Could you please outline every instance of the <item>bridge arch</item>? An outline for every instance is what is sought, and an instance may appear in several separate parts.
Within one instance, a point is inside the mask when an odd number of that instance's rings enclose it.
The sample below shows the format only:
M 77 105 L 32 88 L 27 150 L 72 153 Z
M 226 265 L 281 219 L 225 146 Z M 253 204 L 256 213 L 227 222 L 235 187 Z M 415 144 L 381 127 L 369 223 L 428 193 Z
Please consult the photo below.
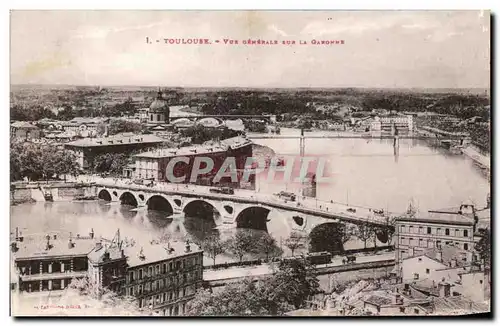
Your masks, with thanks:
M 138 206 L 138 202 L 137 198 L 130 192 L 126 191 L 124 192 L 123 192 L 119 198 L 121 204 L 124 205 L 128 205 L 136 207 Z
M 326 223 L 318 224 L 310 231 L 309 236 L 309 250 L 312 252 L 319 252 L 323 251 L 332 252 L 343 252 L 344 250 L 342 238 L 345 231 L 346 233 L 347 227 L 343 223 L 337 222 L 328 222 Z
M 187 216 L 192 217 L 202 218 L 206 220 L 212 219 L 215 221 L 220 218 L 220 212 L 217 208 L 215 204 L 207 201 L 203 199 L 195 199 L 188 202 L 183 206 L 183 211 Z
M 111 201 L 112 199 L 111 195 L 109 191 L 105 189 L 101 189 L 98 193 L 98 199 L 101 199 L 107 201 Z
M 267 232 L 267 228 L 268 216 L 270 212 L 270 209 L 264 207 L 258 206 L 251 206 L 244 209 L 238 214 L 236 218 L 236 222 L 237 228 L 248 228 L 266 231 Z
M 169 201 L 164 197 L 160 195 L 153 195 L 146 201 L 146 205 L 148 210 L 153 210 L 158 211 L 167 212 L 171 214 L 173 213 L 173 208 Z

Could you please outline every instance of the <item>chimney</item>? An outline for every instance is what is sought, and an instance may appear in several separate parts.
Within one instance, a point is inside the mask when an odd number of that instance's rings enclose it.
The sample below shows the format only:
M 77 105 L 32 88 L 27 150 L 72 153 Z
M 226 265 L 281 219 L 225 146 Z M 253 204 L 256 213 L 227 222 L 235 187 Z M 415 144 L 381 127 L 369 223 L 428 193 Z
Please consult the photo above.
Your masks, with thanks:
M 438 261 L 442 262 L 442 251 L 440 250 L 436 252 L 436 257 L 435 257 Z
M 15 229 L 15 238 L 17 242 L 19 238 L 19 229 L 17 226 Z
M 93 239 L 94 237 L 94 231 L 92 227 L 91 230 L 89 234 L 90 238 Z
M 393 293 L 392 298 L 392 304 L 397 305 L 401 304 L 403 303 L 403 299 L 399 293 Z
M 138 256 L 140 260 L 145 260 L 145 256 L 143 252 L 143 249 L 142 246 Z
M 12 242 L 11 245 L 11 252 L 17 252 L 19 248 L 18 249 L 17 242 Z
M 444 283 L 444 278 L 443 281 L 439 283 L 438 287 L 439 291 L 439 296 L 442 297 L 449 297 L 450 295 L 450 290 L 451 286 L 449 283 L 445 282 Z
M 69 249 L 74 248 L 75 244 L 73 243 L 71 237 L 68 242 L 68 247 Z
M 191 248 L 190 245 L 189 240 L 186 240 L 185 251 L 187 253 L 191 252 Z
M 47 240 L 45 250 L 47 250 L 47 251 L 51 249 L 52 247 L 52 245 L 50 243 L 50 237 L 51 236 L 47 235 Z
M 54 241 L 55 240 L 57 239 L 57 235 L 55 233 L 53 236 Z
M 77 234 L 76 238 L 79 239 L 80 238 L 80 234 Z

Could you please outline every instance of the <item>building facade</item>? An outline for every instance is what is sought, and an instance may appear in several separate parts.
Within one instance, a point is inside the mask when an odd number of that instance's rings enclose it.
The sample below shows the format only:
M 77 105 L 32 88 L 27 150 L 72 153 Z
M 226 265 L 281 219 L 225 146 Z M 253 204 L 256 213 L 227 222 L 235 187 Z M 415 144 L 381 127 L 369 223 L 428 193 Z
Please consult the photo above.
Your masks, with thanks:
M 130 154 L 135 151 L 147 150 L 161 145 L 164 141 L 163 139 L 154 135 L 142 135 L 127 134 L 123 135 L 117 135 L 108 137 L 87 139 L 81 139 L 65 144 L 65 148 L 73 152 L 81 169 L 91 168 L 93 166 L 93 162 L 96 156 L 105 153 L 121 153 Z
M 406 258 L 418 255 L 423 254 L 430 249 L 442 249 L 443 246 L 452 246 L 456 249 L 457 259 L 462 263 L 470 263 L 473 261 L 474 241 L 474 236 L 476 221 L 474 205 L 469 204 L 462 204 L 458 210 L 452 211 L 430 211 L 426 214 L 413 217 L 409 216 L 398 218 L 395 223 L 396 233 L 396 258 L 397 266 L 400 270 L 402 260 Z
M 139 154 L 135 156 L 135 177 L 141 179 L 153 179 L 157 181 L 167 182 L 171 182 L 172 177 L 184 179 L 177 182 L 181 183 L 191 183 L 205 185 L 214 185 L 213 180 L 227 158 L 234 158 L 236 167 L 241 175 L 248 157 L 252 157 L 252 141 L 241 137 L 235 137 L 211 144 L 177 148 L 161 149 Z M 211 159 L 214 165 L 210 171 L 198 176 L 193 181 L 191 178 L 191 172 L 193 171 L 195 159 L 207 158 Z M 233 183 L 230 178 L 225 177 L 220 180 L 219 185 L 229 185 Z M 173 174 L 169 178 L 167 170 L 171 170 Z M 180 159 L 186 160 L 184 163 Z M 175 166 L 174 164 L 169 162 L 175 162 Z
M 56 235 L 48 235 L 42 240 L 28 240 L 18 236 L 11 244 L 14 270 L 13 283 L 14 290 L 27 293 L 60 291 L 66 289 L 73 279 L 87 279 L 97 295 L 106 289 L 116 292 L 120 295 L 134 297 L 137 301 L 138 307 L 158 315 L 175 316 L 185 314 L 187 304 L 202 285 L 203 275 L 203 252 L 196 244 L 175 242 L 164 244 L 152 241 L 143 246 L 121 240 L 118 231 L 113 240 L 95 239 L 93 229 L 88 236 L 65 239 L 58 239 Z
M 27 122 L 23 121 L 18 121 L 11 124 L 10 129 L 10 133 L 11 139 L 22 140 L 24 141 L 34 139 L 39 139 L 41 136 L 41 132 L 39 128 Z
M 136 297 L 140 308 L 147 308 L 160 315 L 171 316 L 185 315 L 186 305 L 194 296 L 197 290 L 202 286 L 203 270 L 203 253 L 195 244 L 171 242 L 164 246 L 156 244 L 147 247 L 125 248 L 129 258 L 125 291 L 126 295 Z

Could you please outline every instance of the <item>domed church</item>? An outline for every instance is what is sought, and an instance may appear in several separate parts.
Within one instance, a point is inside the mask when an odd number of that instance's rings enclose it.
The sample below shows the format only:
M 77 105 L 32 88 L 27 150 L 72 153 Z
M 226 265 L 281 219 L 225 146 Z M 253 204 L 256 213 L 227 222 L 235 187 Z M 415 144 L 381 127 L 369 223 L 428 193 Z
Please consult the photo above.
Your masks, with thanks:
M 160 88 L 158 91 L 157 97 L 151 104 L 149 108 L 149 113 L 148 124 L 158 125 L 165 124 L 169 124 L 170 121 L 169 118 L 170 111 L 167 100 L 163 98 L 163 94 Z

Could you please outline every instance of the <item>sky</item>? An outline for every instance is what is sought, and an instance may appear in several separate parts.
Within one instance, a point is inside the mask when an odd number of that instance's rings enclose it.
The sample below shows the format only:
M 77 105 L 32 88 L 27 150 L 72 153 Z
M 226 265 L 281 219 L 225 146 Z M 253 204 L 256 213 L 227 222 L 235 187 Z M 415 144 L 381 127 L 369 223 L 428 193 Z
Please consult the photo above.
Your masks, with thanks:
M 286 12 L 262 11 L 11 11 L 11 84 L 112 85 L 198 87 L 353 87 L 388 88 L 490 88 L 490 13 L 486 11 L 293 11 Z M 241 41 L 250 39 L 306 41 L 307 45 L 243 45 Z M 210 45 L 169 45 L 164 43 L 164 38 L 185 39 L 201 38 L 210 40 Z M 345 40 L 343 45 L 311 45 L 312 40 Z M 240 40 L 238 45 L 224 45 L 222 39 Z M 146 43 L 146 37 L 153 41 L 151 45 Z

